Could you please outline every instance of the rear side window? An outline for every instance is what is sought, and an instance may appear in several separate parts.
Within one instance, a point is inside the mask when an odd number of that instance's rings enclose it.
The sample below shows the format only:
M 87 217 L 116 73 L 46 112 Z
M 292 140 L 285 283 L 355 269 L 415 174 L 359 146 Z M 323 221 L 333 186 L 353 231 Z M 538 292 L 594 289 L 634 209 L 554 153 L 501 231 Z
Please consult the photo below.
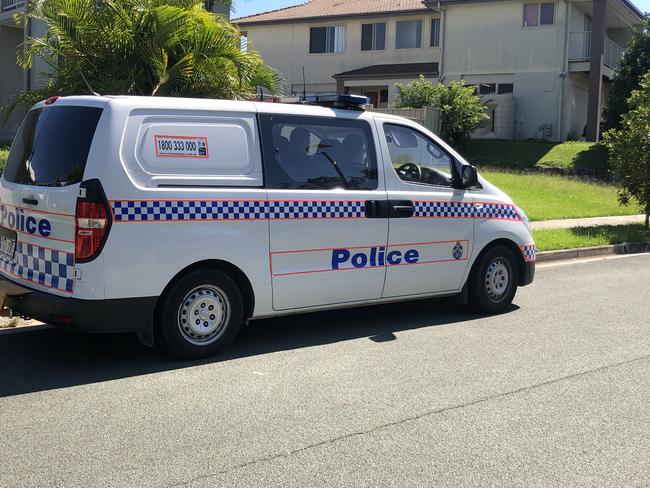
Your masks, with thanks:
M 352 190 L 375 190 L 378 184 L 376 153 L 371 130 L 366 121 L 315 117 L 276 115 L 260 115 L 264 155 L 265 179 L 267 188 L 278 189 L 327 189 L 342 188 Z
M 28 113 L 14 140 L 7 162 L 4 175 L 7 180 L 14 183 L 38 186 L 65 186 L 77 183 L 82 180 L 89 151 L 99 119 L 104 109 L 94 107 L 60 106 L 34 109 Z

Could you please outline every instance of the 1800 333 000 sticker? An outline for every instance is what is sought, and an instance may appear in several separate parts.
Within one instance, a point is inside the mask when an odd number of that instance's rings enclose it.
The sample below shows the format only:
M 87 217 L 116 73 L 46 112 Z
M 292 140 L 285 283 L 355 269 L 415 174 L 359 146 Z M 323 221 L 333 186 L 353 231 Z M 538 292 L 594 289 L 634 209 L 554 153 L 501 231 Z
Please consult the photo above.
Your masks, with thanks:
M 209 154 L 207 137 L 201 136 L 189 136 L 171 135 L 155 134 L 154 137 L 155 152 L 157 157 L 173 157 L 196 158 L 208 158 Z

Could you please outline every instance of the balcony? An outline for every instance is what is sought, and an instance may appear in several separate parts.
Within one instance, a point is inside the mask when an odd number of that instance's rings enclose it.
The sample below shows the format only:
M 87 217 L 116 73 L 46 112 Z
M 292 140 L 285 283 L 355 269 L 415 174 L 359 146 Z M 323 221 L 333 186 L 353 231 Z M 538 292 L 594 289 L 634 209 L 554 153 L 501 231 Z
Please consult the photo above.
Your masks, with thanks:
M 569 62 L 585 63 L 590 61 L 591 37 L 591 31 L 585 31 L 583 32 L 571 32 L 569 42 Z M 618 68 L 624 49 L 605 36 L 603 64 L 612 70 L 616 70 Z
M 1 11 L 4 12 L 10 11 L 24 6 L 25 4 L 25 0 L 1 0 L 0 7 L 1 5 Z

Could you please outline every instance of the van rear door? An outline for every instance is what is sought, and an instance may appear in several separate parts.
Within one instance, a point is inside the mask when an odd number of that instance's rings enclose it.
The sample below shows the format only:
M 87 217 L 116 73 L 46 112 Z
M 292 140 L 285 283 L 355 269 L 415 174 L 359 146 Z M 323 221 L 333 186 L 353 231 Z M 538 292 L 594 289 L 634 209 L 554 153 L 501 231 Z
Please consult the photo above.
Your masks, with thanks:
M 87 106 L 73 105 L 63 99 L 49 104 L 41 103 L 28 112 L 14 140 L 0 183 L 0 273 L 12 280 L 33 288 L 64 295 L 74 293 L 75 208 L 88 156 L 98 122 L 106 102 L 100 99 Z

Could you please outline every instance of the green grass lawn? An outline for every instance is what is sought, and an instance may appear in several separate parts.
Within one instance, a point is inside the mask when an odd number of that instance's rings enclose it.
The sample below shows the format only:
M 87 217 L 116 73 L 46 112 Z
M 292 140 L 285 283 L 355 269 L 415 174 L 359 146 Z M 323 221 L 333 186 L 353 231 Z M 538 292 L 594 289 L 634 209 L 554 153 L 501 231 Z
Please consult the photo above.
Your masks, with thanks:
M 460 151 L 467 159 L 480 165 L 486 165 L 510 168 L 518 168 L 522 169 L 534 167 L 540 159 L 552 149 L 558 143 L 546 142 L 512 141 L 484 140 L 472 139 L 465 142 L 465 148 Z
M 553 146 L 537 163 L 537 166 L 573 170 L 588 169 L 603 170 L 608 169 L 608 155 L 607 148 L 601 144 L 597 144 L 584 142 L 567 142 Z
M 608 157 L 606 148 L 602 145 L 584 142 L 567 142 L 560 144 L 551 142 L 531 141 L 468 140 L 465 149 L 461 151 L 468 159 L 480 165 L 515 169 L 554 168 L 573 171 L 586 169 L 603 170 L 608 168 Z
M 629 224 L 617 226 L 601 226 L 565 229 L 546 229 L 533 231 L 533 235 L 538 251 L 546 251 L 605 245 L 617 244 L 626 242 L 630 243 L 650 241 L 650 232 L 644 228 L 643 224 Z
M 552 175 L 518 173 L 495 171 L 479 171 L 482 176 L 508 194 L 528 215 L 531 220 L 542 220 L 637 214 L 642 213 L 638 205 L 622 206 L 618 203 L 616 187 L 600 183 L 586 182 L 578 179 Z

